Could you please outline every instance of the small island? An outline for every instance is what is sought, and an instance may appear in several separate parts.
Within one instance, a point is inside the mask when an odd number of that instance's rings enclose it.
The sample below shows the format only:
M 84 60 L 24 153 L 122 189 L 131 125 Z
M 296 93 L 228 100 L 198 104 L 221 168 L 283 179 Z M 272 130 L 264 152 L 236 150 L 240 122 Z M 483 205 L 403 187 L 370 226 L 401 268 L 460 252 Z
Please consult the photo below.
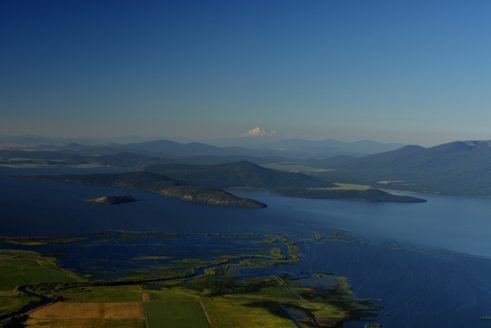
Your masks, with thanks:
M 129 195 L 115 195 L 113 196 L 99 196 L 88 199 L 87 202 L 100 205 L 115 205 L 119 204 L 135 202 L 137 200 L 136 199 Z

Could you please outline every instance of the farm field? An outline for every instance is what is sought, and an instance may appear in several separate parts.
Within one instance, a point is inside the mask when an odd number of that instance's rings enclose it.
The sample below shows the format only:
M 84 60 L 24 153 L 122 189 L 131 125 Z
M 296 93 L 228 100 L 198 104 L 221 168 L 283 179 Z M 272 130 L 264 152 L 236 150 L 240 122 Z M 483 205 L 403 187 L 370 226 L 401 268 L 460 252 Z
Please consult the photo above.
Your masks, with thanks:
M 74 302 L 80 303 L 89 302 L 91 303 L 96 302 L 139 302 L 142 298 L 142 293 L 140 285 L 129 285 L 127 286 L 92 286 L 67 289 L 61 292 L 62 298 L 71 303 Z
M 200 297 L 192 294 L 188 291 L 176 288 L 165 288 L 159 291 L 152 291 L 148 293 L 149 297 L 148 301 L 144 302 L 144 306 L 147 322 L 149 328 L 167 327 L 174 328 L 200 327 L 207 328 L 209 325 L 202 308 L 200 304 Z
M 254 303 L 246 299 L 236 299 L 224 297 L 218 298 L 205 298 L 202 302 L 204 308 L 210 319 L 211 327 L 221 328 L 228 327 L 286 327 L 295 327 L 295 325 L 290 319 L 278 316 L 269 311 L 281 310 L 280 304 L 275 304 L 275 308 L 267 307 L 254 306 Z
M 91 303 L 87 302 L 81 303 L 59 302 L 40 309 L 30 314 L 27 322 L 27 326 L 40 327 L 118 327 L 137 328 L 144 327 L 144 316 L 141 302 L 109 302 Z

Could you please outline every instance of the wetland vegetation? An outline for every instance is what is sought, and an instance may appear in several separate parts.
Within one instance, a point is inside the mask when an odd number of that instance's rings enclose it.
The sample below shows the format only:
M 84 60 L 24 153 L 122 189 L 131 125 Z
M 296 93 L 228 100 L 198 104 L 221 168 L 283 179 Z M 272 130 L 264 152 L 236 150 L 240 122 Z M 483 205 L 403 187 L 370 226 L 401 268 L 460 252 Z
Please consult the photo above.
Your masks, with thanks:
M 324 273 L 311 275 L 293 276 L 262 271 L 277 265 L 295 265 L 301 257 L 300 245 L 286 236 L 248 234 L 231 236 L 220 234 L 183 234 L 119 231 L 110 231 L 89 236 L 71 237 L 4 237 L 0 243 L 0 273 L 2 280 L 0 287 L 0 310 L 3 326 L 84 327 L 160 327 L 165 324 L 175 327 L 250 327 L 264 325 L 275 327 L 336 327 L 347 320 L 364 317 L 371 318 L 377 308 L 366 301 L 354 298 L 346 278 Z M 83 254 L 79 253 L 81 246 L 95 249 L 102 244 L 109 248 L 126 245 L 140 254 L 139 245 L 145 244 L 146 255 L 119 258 L 112 263 L 104 263 L 87 271 L 79 270 L 69 259 L 75 256 L 84 264 Z M 213 252 L 202 252 L 201 257 L 191 258 L 177 256 L 180 246 L 200 247 L 205 242 L 213 247 Z M 99 275 L 99 271 L 126 271 L 123 275 Z M 240 269 L 257 270 L 254 276 L 242 275 Z M 92 258 L 97 264 L 100 260 Z

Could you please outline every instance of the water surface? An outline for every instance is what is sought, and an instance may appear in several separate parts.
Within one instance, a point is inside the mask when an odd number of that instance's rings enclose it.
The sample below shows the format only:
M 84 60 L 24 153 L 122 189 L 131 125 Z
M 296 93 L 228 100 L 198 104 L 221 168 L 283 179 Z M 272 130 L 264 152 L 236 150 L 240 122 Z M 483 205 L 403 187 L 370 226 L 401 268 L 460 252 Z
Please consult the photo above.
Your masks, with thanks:
M 0 235 L 74 235 L 116 229 L 186 233 L 260 233 L 285 234 L 300 241 L 305 240 L 301 245 L 304 254 L 298 265 L 280 269 L 293 274 L 318 271 L 333 272 L 349 277 L 358 296 L 374 299 L 384 308 L 380 313 L 380 320 L 387 327 L 491 327 L 491 322 L 480 320 L 481 316 L 491 314 L 491 231 L 491 201 L 483 199 L 422 195 L 429 202 L 418 204 L 379 204 L 351 201 L 315 200 L 282 197 L 263 192 L 237 192 L 237 194 L 262 201 L 270 205 L 264 209 L 232 209 L 193 204 L 164 198 L 157 194 L 120 189 L 11 178 L 9 174 L 30 173 L 58 173 L 60 170 L 0 170 Z M 138 202 L 112 206 L 100 206 L 84 202 L 88 198 L 99 195 L 129 193 L 136 198 Z M 326 235 L 336 230 L 344 230 L 357 237 L 350 241 L 331 241 L 327 238 L 319 242 L 313 242 L 314 232 L 320 232 Z M 85 172 L 89 170 L 71 169 L 63 173 Z M 362 327 L 362 323 L 353 323 L 352 327 Z

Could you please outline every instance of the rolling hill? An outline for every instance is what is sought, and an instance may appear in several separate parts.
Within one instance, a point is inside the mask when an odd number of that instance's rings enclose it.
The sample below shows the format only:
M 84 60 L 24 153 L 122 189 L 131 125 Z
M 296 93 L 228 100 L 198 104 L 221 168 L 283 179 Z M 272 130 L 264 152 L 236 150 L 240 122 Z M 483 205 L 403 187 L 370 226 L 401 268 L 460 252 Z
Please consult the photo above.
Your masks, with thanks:
M 351 142 L 345 142 L 333 139 L 310 140 L 297 138 L 283 138 L 276 136 L 258 136 L 254 137 L 242 137 L 226 139 L 218 139 L 209 141 L 212 145 L 219 146 L 236 146 L 252 150 L 268 150 L 269 154 L 283 157 L 301 159 L 322 159 L 328 157 L 343 155 L 350 155 L 358 157 L 371 154 L 394 150 L 402 147 L 402 144 L 390 143 L 383 143 L 366 140 Z
M 183 143 L 167 140 L 155 140 L 146 142 L 125 144 L 114 144 L 110 146 L 115 149 L 136 153 L 151 155 L 157 155 L 170 158 L 175 157 L 213 156 L 263 156 L 270 155 L 266 152 L 261 150 L 253 150 L 245 148 L 232 146 L 226 147 L 219 147 L 199 142 Z
M 491 141 L 457 141 L 428 148 L 417 146 L 407 146 L 397 150 L 358 158 L 333 159 L 331 163 L 327 160 L 324 165 L 334 168 L 334 172 L 327 172 L 324 177 L 338 181 L 342 181 L 383 185 L 406 190 L 424 191 L 460 195 L 474 195 L 487 196 L 491 195 Z
M 193 185 L 219 188 L 244 187 L 272 190 L 280 188 L 296 188 L 325 187 L 332 186 L 332 184 L 305 174 L 284 172 L 263 167 L 248 161 L 240 161 L 232 163 L 213 165 L 164 164 L 150 166 L 146 168 L 147 171 L 167 176 L 187 183 Z
M 246 161 L 215 165 L 197 165 L 175 164 L 154 165 L 147 168 L 148 171 L 171 177 L 189 184 L 209 188 L 223 188 L 242 187 L 267 190 L 282 195 L 294 197 L 325 199 L 346 199 L 376 202 L 391 202 L 408 203 L 423 202 L 424 200 L 412 197 L 393 195 L 383 191 L 373 189 L 365 190 L 336 190 L 334 184 L 306 174 L 280 171 L 263 167 Z

